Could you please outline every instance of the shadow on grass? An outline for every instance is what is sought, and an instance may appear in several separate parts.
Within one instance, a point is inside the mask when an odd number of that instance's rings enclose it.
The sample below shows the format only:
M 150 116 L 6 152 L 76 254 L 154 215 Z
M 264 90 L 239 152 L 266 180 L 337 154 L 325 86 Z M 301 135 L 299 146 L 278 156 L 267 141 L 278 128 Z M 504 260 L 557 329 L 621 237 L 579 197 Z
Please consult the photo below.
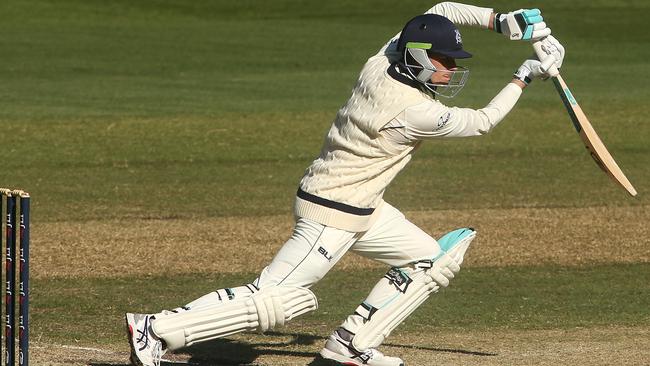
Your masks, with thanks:
M 187 348 L 178 353 L 189 356 L 188 364 L 206 366 L 221 365 L 236 366 L 251 366 L 256 365 L 255 361 L 259 356 L 264 355 L 291 356 L 295 357 L 314 358 L 317 353 L 288 350 L 284 348 L 294 345 L 310 345 L 314 344 L 318 341 L 322 341 L 323 337 L 306 334 L 288 333 L 271 332 L 264 334 L 271 340 L 282 338 L 291 337 L 290 341 L 280 342 L 245 342 L 227 339 L 219 339 L 202 343 Z M 164 362 L 161 366 L 165 366 Z
M 219 339 L 198 344 L 187 348 L 173 355 L 166 355 L 165 359 L 174 360 L 170 362 L 162 362 L 160 366 L 169 366 L 183 364 L 202 366 L 250 366 L 259 365 L 255 362 L 258 357 L 265 355 L 287 356 L 314 359 L 307 365 L 312 366 L 320 366 L 339 365 L 319 357 L 318 351 L 325 341 L 327 337 L 301 333 L 292 333 L 270 332 L 265 335 L 269 338 L 269 342 L 245 342 L 227 339 Z M 427 351 L 435 353 L 452 353 L 477 356 L 494 356 L 498 354 L 462 349 L 427 347 L 386 343 L 385 346 L 420 351 Z M 313 345 L 313 351 L 294 351 L 289 349 L 292 345 L 309 346 Z M 124 366 L 123 364 L 91 363 L 90 366 Z M 287 336 L 292 338 L 287 341 L 278 341 L 278 339 L 286 339 Z

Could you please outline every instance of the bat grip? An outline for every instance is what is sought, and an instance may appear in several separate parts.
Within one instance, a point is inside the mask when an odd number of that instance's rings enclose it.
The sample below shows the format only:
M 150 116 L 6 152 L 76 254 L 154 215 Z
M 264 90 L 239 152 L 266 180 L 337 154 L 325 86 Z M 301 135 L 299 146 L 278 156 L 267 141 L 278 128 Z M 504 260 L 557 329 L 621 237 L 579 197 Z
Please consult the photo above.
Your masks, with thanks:
M 542 69 L 547 70 L 549 75 L 552 77 L 556 77 L 559 75 L 559 71 L 555 65 L 555 58 L 551 55 L 548 54 L 543 50 L 543 46 L 541 40 L 533 42 L 533 48 L 538 58 L 541 62 Z

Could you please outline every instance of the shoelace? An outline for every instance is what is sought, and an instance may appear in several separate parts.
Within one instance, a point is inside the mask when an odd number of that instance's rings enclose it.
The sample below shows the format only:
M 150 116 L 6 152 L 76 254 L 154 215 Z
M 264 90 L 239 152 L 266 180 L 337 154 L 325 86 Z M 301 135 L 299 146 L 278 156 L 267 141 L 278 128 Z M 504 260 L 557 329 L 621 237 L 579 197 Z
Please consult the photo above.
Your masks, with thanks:
M 360 354 L 358 357 L 364 364 L 366 364 L 371 360 L 373 359 L 375 355 L 374 351 L 376 350 L 372 349 L 367 349 L 367 350 Z
M 165 352 L 162 348 L 162 343 L 160 342 L 155 342 L 152 352 L 152 358 L 155 366 L 160 366 L 160 364 L 162 357 L 165 353 Z

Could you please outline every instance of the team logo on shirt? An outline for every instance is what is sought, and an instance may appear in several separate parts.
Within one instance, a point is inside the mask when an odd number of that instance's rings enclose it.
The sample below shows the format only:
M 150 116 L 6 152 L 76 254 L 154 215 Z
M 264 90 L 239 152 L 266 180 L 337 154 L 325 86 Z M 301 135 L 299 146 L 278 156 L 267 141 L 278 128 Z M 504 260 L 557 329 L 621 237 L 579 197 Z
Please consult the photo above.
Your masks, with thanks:
M 440 129 L 446 125 L 449 121 L 451 116 L 451 112 L 447 112 L 441 116 L 438 120 L 437 125 L 435 131 L 436 131 Z
M 460 32 L 458 29 L 455 29 L 455 36 L 457 44 L 462 44 L 462 40 Z

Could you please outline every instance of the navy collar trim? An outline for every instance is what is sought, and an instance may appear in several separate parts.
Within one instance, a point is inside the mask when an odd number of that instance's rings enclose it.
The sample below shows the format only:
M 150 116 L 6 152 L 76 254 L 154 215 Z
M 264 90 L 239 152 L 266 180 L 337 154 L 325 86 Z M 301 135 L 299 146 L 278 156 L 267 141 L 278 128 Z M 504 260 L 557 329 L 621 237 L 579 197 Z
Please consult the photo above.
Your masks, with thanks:
M 387 70 L 388 75 L 392 77 L 395 80 L 406 85 L 416 89 L 428 95 L 433 99 L 436 99 L 435 94 L 425 89 L 423 85 L 419 82 L 407 76 L 407 72 L 402 64 L 396 62 L 390 65 Z
M 405 76 L 406 71 L 401 64 L 397 63 L 392 63 L 388 68 L 387 72 L 393 79 L 408 86 L 415 88 L 420 90 L 421 84 L 406 75 Z

